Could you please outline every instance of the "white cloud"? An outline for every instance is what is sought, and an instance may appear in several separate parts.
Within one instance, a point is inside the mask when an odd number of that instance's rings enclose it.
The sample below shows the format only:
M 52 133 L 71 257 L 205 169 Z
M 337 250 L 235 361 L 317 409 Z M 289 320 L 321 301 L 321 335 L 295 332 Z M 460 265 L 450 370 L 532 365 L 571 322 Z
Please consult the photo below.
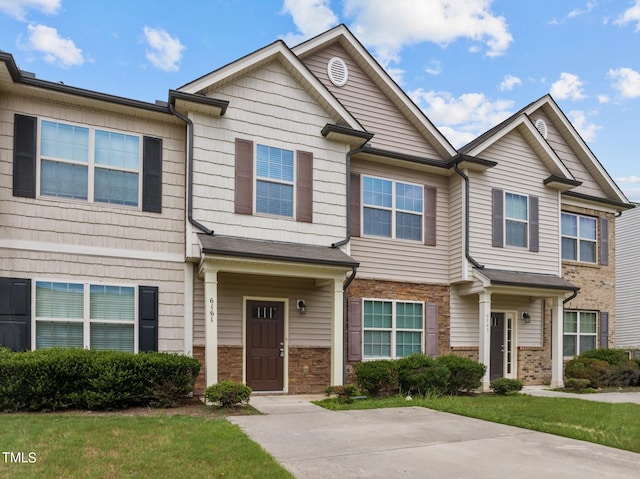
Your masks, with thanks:
M 569 18 L 573 18 L 587 13 L 591 12 L 596 5 L 596 2 L 589 1 L 585 6 L 585 8 L 581 9 L 580 8 L 576 8 L 570 11 L 568 15 Z
M 622 96 L 626 98 L 635 98 L 640 96 L 640 73 L 630 68 L 621 68 L 609 70 L 608 75 L 613 81 L 612 87 L 619 91 Z
M 640 0 L 635 0 L 635 4 L 627 10 L 614 21 L 614 24 L 624 26 L 630 23 L 636 23 L 635 30 L 636 32 L 640 31 Z
M 146 26 L 143 29 L 146 42 L 149 47 L 146 54 L 146 58 L 151 62 L 154 67 L 167 72 L 179 70 L 178 64 L 182 57 L 182 53 L 186 47 L 182 45 L 178 38 L 170 36 L 167 32 L 162 29 L 156 29 Z
M 425 67 L 425 72 L 431 75 L 435 76 L 439 75 L 442 71 L 442 63 L 438 60 L 434 60 L 436 59 L 430 61 L 427 67 Z
M 67 68 L 73 66 L 83 65 L 84 61 L 82 50 L 75 46 L 74 42 L 70 39 L 62 38 L 54 28 L 43 25 L 29 25 L 28 28 L 29 35 L 27 48 L 33 50 L 43 53 L 46 62 Z
M 329 29 L 338 23 L 338 18 L 331 9 L 329 0 L 284 0 L 283 13 L 287 13 L 291 15 L 299 33 L 290 33 L 284 36 L 283 39 L 287 45 L 292 46 L 297 44 Z
M 630 201 L 636 202 L 640 203 L 640 177 L 635 176 L 626 177 L 616 178 L 615 180 L 617 184 L 622 185 L 621 189 Z
M 56 14 L 60 8 L 61 4 L 61 0 L 0 0 L 0 11 L 18 20 L 25 22 L 28 10 L 35 10 L 48 15 Z
M 602 127 L 588 121 L 587 115 L 584 111 L 576 110 L 574 111 L 570 111 L 567 115 L 573 125 L 579 133 L 582 138 L 587 142 L 594 141 L 597 135 L 597 131 L 601 129 Z
M 598 95 L 597 99 L 600 104 L 605 104 L 610 102 L 610 98 L 609 96 L 604 94 L 599 94 L 601 95 Z
M 374 50 L 379 61 L 385 66 L 392 62 L 398 62 L 400 53 L 403 47 L 426 42 L 431 42 L 445 46 L 461 38 L 466 38 L 484 45 L 487 56 L 503 55 L 513 40 L 504 17 L 493 14 L 491 10 L 492 0 L 433 0 L 418 2 L 411 0 L 345 0 L 345 15 L 353 20 L 351 27 L 357 37 Z
M 631 177 L 627 177 L 617 178 L 615 181 L 620 184 L 632 184 L 636 183 L 640 184 L 640 177 L 636 176 L 629 176 Z
M 586 98 L 583 92 L 583 87 L 584 83 L 580 80 L 578 76 L 570 73 L 563 72 L 558 80 L 552 84 L 550 91 L 551 95 L 557 99 L 565 99 L 578 100 Z
M 500 82 L 499 89 L 501 91 L 510 91 L 516 86 L 522 85 L 522 83 L 521 79 L 515 76 L 511 75 L 507 75 L 507 77 L 506 75 L 501 83 Z
M 426 91 L 418 88 L 408 94 L 450 141 L 454 146 L 459 147 L 467 143 L 505 119 L 512 114 L 513 101 L 501 100 L 492 101 L 481 93 L 467 93 L 456 98 L 447 92 Z

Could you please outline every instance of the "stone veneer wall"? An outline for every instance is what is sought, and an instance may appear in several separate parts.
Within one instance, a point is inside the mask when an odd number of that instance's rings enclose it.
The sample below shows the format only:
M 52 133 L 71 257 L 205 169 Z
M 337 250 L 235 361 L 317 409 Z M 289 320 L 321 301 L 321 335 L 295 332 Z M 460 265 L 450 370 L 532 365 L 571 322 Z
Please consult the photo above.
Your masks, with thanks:
M 291 394 L 320 393 L 324 392 L 325 388 L 331 385 L 331 348 L 299 348 L 293 347 L 288 349 L 288 374 L 289 378 L 288 391 Z

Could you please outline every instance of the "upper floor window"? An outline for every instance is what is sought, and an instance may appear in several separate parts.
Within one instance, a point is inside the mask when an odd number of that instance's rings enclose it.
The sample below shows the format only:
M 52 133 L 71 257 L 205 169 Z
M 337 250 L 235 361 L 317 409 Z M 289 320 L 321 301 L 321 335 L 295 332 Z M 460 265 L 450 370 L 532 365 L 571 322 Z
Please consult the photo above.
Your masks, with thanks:
M 597 223 L 595 218 L 567 213 L 562 213 L 561 218 L 562 242 L 562 259 L 592 263 L 596 263 L 597 259 Z
M 40 195 L 54 196 L 130 206 L 139 206 L 141 139 L 137 136 L 50 121 L 42 119 L 40 142 Z
M 363 306 L 363 358 L 395 358 L 407 356 L 422 351 L 423 337 L 423 314 L 424 304 L 419 302 L 386 301 L 374 300 L 365 300 Z
M 588 350 L 595 349 L 597 340 L 597 313 L 592 311 L 564 311 L 564 335 L 563 348 L 565 357 L 578 355 Z
M 505 192 L 505 244 L 511 246 L 528 247 L 528 197 L 526 196 Z
M 294 151 L 257 144 L 256 161 L 256 212 L 283 216 L 292 217 L 294 209 Z
M 528 249 L 533 252 L 539 252 L 539 197 L 531 195 L 524 195 L 508 192 L 494 188 L 492 192 L 492 246 L 497 247 L 511 246 Z
M 423 187 L 402 182 L 365 176 L 363 180 L 363 234 L 418 241 L 422 241 L 423 200 L 424 196 Z

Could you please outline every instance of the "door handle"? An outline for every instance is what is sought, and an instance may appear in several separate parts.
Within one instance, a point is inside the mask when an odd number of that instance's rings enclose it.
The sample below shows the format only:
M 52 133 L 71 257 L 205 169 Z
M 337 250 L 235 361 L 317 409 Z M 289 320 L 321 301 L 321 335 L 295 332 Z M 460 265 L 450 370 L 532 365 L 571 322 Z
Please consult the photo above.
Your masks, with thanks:
M 279 356 L 282 358 L 284 358 L 284 348 L 280 348 L 279 352 Z

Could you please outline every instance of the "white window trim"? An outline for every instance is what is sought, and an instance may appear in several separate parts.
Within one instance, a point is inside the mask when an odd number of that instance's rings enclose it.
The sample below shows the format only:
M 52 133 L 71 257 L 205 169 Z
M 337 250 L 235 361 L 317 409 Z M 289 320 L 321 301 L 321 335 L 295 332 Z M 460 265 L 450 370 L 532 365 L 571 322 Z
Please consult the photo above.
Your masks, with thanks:
M 591 310 L 570 310 L 566 309 L 563 314 L 563 352 L 564 350 L 564 336 L 572 336 L 576 337 L 576 355 L 580 355 L 580 337 L 583 336 L 595 337 L 595 348 L 599 347 L 598 329 L 600 321 L 598 312 Z M 594 314 L 596 319 L 596 333 L 580 333 L 580 315 L 584 313 Z M 564 331 L 564 313 L 568 312 L 577 313 L 577 317 L 576 332 L 568 332 Z M 574 357 L 574 355 L 562 357 L 569 359 Z
M 506 248 L 528 249 L 531 240 L 530 237 L 530 199 L 529 195 L 511 192 L 512 191 L 503 191 L 503 230 L 504 234 L 503 243 Z M 507 194 L 518 196 L 526 198 L 527 206 L 527 220 L 524 220 L 507 217 Z M 507 242 L 507 221 L 524 224 L 525 224 L 526 230 L 525 239 L 526 237 L 526 243 L 524 246 L 512 245 Z
M 253 161 L 253 168 L 255 172 L 253 180 L 253 214 L 257 216 L 263 216 L 271 218 L 283 219 L 287 220 L 290 219 L 295 220 L 297 208 L 296 182 L 297 178 L 297 150 L 291 148 L 264 143 L 256 142 Z M 257 169 L 258 153 L 258 147 L 260 146 L 269 147 L 292 152 L 293 156 L 293 181 L 289 182 L 289 181 L 270 178 L 259 176 Z M 290 216 L 273 214 L 262 212 L 257 210 L 258 205 L 257 190 L 257 186 L 259 181 L 276 184 L 292 186 L 292 215 Z
M 362 361 L 370 361 L 382 359 L 400 359 L 395 355 L 397 342 L 395 333 L 400 332 L 416 332 L 420 331 L 421 335 L 420 348 L 420 352 L 424 354 L 425 342 L 425 301 L 419 301 L 392 299 L 370 298 L 362 298 L 362 342 L 361 346 L 362 356 Z M 388 302 L 392 303 L 392 324 L 391 328 L 371 328 L 365 327 L 364 314 L 365 316 L 365 310 L 364 306 L 366 301 L 379 302 Z M 364 350 L 365 340 L 364 342 L 365 331 L 389 331 L 391 337 L 390 350 L 391 354 L 389 357 L 385 356 L 365 356 Z M 397 303 L 410 304 L 420 304 L 422 307 L 422 327 L 420 330 L 403 328 L 399 329 L 396 326 L 396 307 Z
M 362 237 L 378 239 L 391 239 L 395 241 L 407 242 L 415 244 L 423 244 L 425 232 L 425 211 L 424 192 L 425 186 L 421 184 L 384 177 L 377 176 L 373 175 L 363 174 L 360 191 L 361 196 L 360 201 L 361 233 Z M 368 178 L 385 181 L 390 181 L 392 184 L 392 206 L 388 207 L 364 204 L 364 179 Z M 381 210 L 391 211 L 391 236 L 384 236 L 368 234 L 365 233 L 365 218 L 364 211 L 365 207 Z M 422 211 L 419 213 L 412 211 L 400 209 L 396 207 L 396 185 L 399 183 L 420 188 L 422 195 Z M 396 237 L 396 214 L 397 212 L 420 216 L 421 220 L 421 226 L 420 239 L 416 240 Z
M 89 203 L 93 205 L 100 205 L 110 207 L 142 210 L 143 157 L 143 149 L 144 139 L 143 135 L 127 131 L 104 127 L 97 127 L 58 119 L 43 117 L 38 117 L 38 122 L 36 146 L 37 155 L 36 168 L 36 184 L 37 198 L 43 199 L 79 203 Z M 43 157 L 41 152 L 42 138 L 42 121 L 89 129 L 88 159 L 86 165 L 88 173 L 87 200 L 41 194 L 41 166 L 42 160 L 57 161 L 64 163 L 84 166 L 86 164 L 63 158 L 49 157 Z M 138 197 L 136 206 L 105 202 L 95 201 L 94 196 L 94 191 L 95 169 L 111 169 L 95 164 L 95 134 L 96 130 L 121 134 L 139 138 L 138 151 L 139 164 L 137 170 L 125 168 L 111 168 L 119 171 L 137 173 L 138 177 Z
M 598 218 L 596 217 L 569 212 L 565 211 L 561 211 L 560 223 L 561 239 L 560 252 L 562 261 L 566 261 L 577 262 L 585 264 L 594 265 L 598 264 L 598 260 L 599 250 L 598 246 L 599 242 L 598 223 Z M 594 219 L 596 236 L 595 240 L 580 237 L 580 218 Z M 562 215 L 568 215 L 576 217 L 577 225 L 577 237 L 562 234 Z M 584 261 L 580 259 L 580 246 L 581 240 L 595 244 L 595 257 L 593 262 L 589 261 Z M 568 238 L 576 241 L 576 259 L 566 259 L 562 257 L 562 238 Z
M 133 337 L 134 345 L 134 353 L 138 354 L 139 346 L 139 296 L 138 285 L 116 282 L 95 282 L 79 280 L 76 278 L 32 278 L 31 305 L 32 316 L 31 323 L 31 349 L 36 350 L 37 321 L 68 322 L 83 323 L 83 349 L 90 349 L 90 327 L 91 323 L 106 323 L 102 320 L 90 320 L 90 286 L 113 286 L 134 288 L 134 319 L 133 323 L 134 333 Z M 64 283 L 83 284 L 84 318 L 80 319 L 73 319 L 41 317 L 36 317 L 36 286 L 38 282 Z M 110 320 L 108 324 L 131 324 L 131 321 L 115 320 Z

